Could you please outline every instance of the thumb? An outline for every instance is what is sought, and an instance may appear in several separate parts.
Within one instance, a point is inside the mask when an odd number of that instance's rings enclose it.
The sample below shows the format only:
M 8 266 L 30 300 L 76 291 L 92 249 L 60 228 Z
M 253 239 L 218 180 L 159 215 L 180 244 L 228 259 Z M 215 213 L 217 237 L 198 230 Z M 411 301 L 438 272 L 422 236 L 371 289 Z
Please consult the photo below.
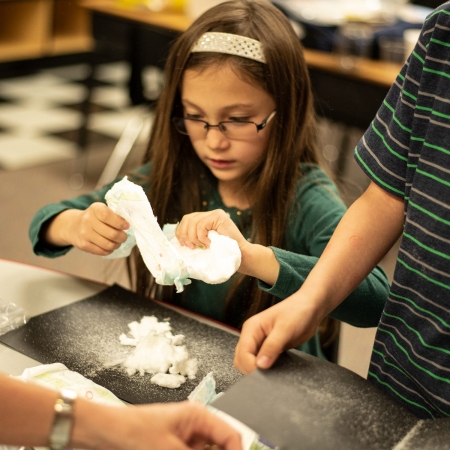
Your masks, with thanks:
M 274 328 L 267 338 L 266 338 L 259 351 L 256 358 L 256 364 L 258 368 L 265 369 L 270 368 L 274 363 L 278 357 L 280 353 L 284 351 L 286 343 L 286 332 L 282 330 L 278 327 L 279 328 Z

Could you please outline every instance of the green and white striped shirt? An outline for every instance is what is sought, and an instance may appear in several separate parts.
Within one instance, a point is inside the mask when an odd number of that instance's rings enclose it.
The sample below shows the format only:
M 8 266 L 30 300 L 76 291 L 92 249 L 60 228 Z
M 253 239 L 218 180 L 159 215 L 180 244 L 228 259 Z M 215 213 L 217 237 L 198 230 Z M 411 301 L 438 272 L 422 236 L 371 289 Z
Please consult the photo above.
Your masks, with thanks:
M 355 158 L 370 179 L 388 192 L 403 199 L 405 212 L 404 231 L 389 297 L 378 327 L 369 372 L 369 379 L 419 417 L 430 418 L 450 416 L 450 4 L 446 3 L 429 15 L 424 24 L 418 43 L 402 69 L 371 125 L 355 149 Z

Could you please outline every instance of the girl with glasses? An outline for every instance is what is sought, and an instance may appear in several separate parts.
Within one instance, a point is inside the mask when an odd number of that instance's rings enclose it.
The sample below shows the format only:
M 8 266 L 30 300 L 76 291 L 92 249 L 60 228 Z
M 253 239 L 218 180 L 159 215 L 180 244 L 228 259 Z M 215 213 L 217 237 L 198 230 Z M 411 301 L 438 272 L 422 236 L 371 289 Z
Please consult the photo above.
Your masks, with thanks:
M 320 167 L 316 149 L 316 125 L 309 77 L 300 42 L 288 20 L 275 6 L 265 0 L 233 0 L 213 7 L 196 20 L 189 29 L 178 38 L 171 49 L 165 69 L 165 84 L 156 109 L 154 124 L 143 166 L 129 176 L 130 180 L 144 187 L 160 225 L 181 222 L 177 233 L 181 243 L 192 246 L 207 242 L 195 235 L 191 224 L 206 217 L 215 217 L 211 226 L 231 235 L 240 243 L 243 259 L 241 271 L 224 284 L 210 285 L 195 280 L 180 294 L 176 294 L 173 287 L 157 285 L 137 252 L 133 255 L 131 267 L 132 281 L 136 292 L 158 298 L 239 328 L 248 317 L 271 306 L 295 292 L 314 266 L 346 209 L 335 186 Z M 37 213 L 31 225 L 30 234 L 35 254 L 54 257 L 64 254 L 73 246 L 98 255 L 109 255 L 125 240 L 128 223 L 106 207 L 103 197 L 113 183 L 100 190 L 79 198 L 46 207 Z M 388 279 L 378 266 L 331 315 L 358 326 L 376 326 L 388 293 Z M 324 357 L 317 334 L 300 348 L 307 352 Z

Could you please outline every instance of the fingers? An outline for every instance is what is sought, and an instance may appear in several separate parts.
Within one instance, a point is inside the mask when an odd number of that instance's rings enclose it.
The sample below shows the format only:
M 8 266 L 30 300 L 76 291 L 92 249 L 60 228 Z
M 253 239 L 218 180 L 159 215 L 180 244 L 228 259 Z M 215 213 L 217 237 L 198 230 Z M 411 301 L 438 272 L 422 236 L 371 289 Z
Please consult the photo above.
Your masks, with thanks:
M 150 448 L 154 450 L 180 450 L 213 448 L 219 450 L 242 450 L 240 442 L 240 434 L 224 421 L 209 411 L 202 405 L 187 401 L 175 403 L 144 405 L 119 408 L 103 405 L 95 405 L 80 399 L 80 404 L 84 405 L 86 414 L 78 414 L 80 420 L 76 421 L 73 434 L 79 439 L 73 438 L 73 443 L 96 443 L 96 448 L 115 450 L 146 450 Z M 119 423 L 121 426 L 104 427 L 108 423 Z M 87 414 L 93 409 L 98 412 L 103 411 L 103 414 Z M 90 430 L 95 434 L 86 433 L 82 423 Z M 91 426 L 93 419 L 97 426 Z M 82 439 L 88 437 L 88 441 Z
M 114 229 L 123 231 L 127 230 L 130 226 L 128 222 L 124 219 L 118 215 L 113 212 L 108 206 L 103 203 L 98 202 L 91 205 L 92 211 L 98 220 Z
M 205 419 L 206 428 L 209 432 L 208 438 L 215 444 L 219 446 L 219 448 L 226 450 L 241 450 L 241 440 L 240 436 L 237 431 L 220 419 L 214 416 L 208 412 L 206 415 L 206 421 Z M 211 448 L 215 448 L 212 445 Z
M 244 323 L 238 343 L 236 347 L 234 361 L 235 367 L 244 374 L 248 374 L 257 368 L 256 361 L 256 357 L 260 348 L 266 337 L 266 334 L 260 326 L 258 319 L 258 314 Z
M 219 234 L 227 236 L 237 241 L 240 248 L 247 242 L 237 227 L 225 211 L 219 209 L 212 211 L 188 214 L 183 217 L 176 231 L 176 236 L 181 245 L 185 245 L 192 249 L 199 247 L 209 248 L 211 242 L 207 235 L 210 230 L 218 231 Z
M 96 255 L 103 256 L 107 256 L 120 247 L 121 243 L 111 241 L 105 238 L 99 234 L 93 231 L 89 235 L 89 237 L 83 239 L 81 244 L 78 247 L 82 250 Z
M 121 244 L 126 241 L 127 235 L 125 231 L 115 228 L 105 223 L 99 221 L 95 221 L 92 225 L 93 231 L 97 233 L 98 236 L 107 241 L 109 241 L 115 244 Z
M 203 449 L 207 447 L 205 444 L 210 444 L 212 448 L 219 448 L 225 450 L 241 450 L 241 439 L 239 433 L 221 419 L 214 415 L 204 407 L 200 405 L 192 403 L 184 403 L 184 414 L 186 421 L 179 429 L 183 441 L 189 444 L 190 448 Z
M 105 204 L 99 203 L 94 203 L 89 208 L 82 212 L 75 226 L 76 231 L 75 246 L 84 251 L 98 255 L 105 256 L 110 254 L 120 246 L 120 245 L 128 239 L 125 230 L 129 228 L 128 222 L 108 208 Z
M 264 341 L 256 357 L 256 363 L 257 367 L 263 369 L 267 369 L 271 367 L 274 363 L 280 354 L 280 353 L 284 351 L 288 340 L 286 335 L 286 331 L 278 326 L 273 329 L 272 331 Z
M 254 322 L 246 322 L 242 330 L 241 336 L 237 345 L 235 354 L 234 363 L 235 367 L 246 375 L 257 368 L 268 369 L 273 365 L 280 353 L 284 351 L 289 340 L 285 329 L 277 323 L 274 328 L 269 330 L 265 330 L 262 323 Z
M 272 366 L 281 352 L 287 349 L 296 347 L 313 336 L 322 317 L 318 314 L 317 307 L 305 305 L 304 299 L 298 298 L 294 295 L 289 298 L 252 317 L 244 323 L 239 341 L 236 350 L 234 364 L 242 373 L 248 373 L 256 368 L 266 369 Z
M 207 235 L 210 230 L 215 230 L 217 231 L 221 223 L 225 220 L 231 220 L 227 214 L 222 210 L 214 210 L 214 211 L 195 213 L 185 215 L 178 226 L 176 231 L 176 235 L 181 245 L 185 245 L 191 248 L 202 247 L 209 248 L 211 242 Z
M 191 213 L 193 214 L 188 214 L 183 217 L 176 230 L 176 236 L 181 245 L 185 245 L 192 249 L 197 248 L 209 248 L 210 242 L 208 237 L 208 233 L 213 227 L 213 221 L 210 213 Z

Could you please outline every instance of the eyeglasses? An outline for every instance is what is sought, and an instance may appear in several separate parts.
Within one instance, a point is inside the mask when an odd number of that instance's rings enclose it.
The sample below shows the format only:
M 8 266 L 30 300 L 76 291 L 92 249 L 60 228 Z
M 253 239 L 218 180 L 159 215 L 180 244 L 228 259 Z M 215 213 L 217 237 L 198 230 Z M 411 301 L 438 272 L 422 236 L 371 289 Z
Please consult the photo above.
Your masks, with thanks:
M 265 128 L 275 115 L 277 111 L 273 111 L 270 115 L 263 120 L 260 124 L 250 121 L 242 121 L 238 120 L 226 121 L 222 121 L 215 125 L 210 124 L 204 120 L 185 118 L 172 118 L 172 122 L 173 122 L 177 131 L 182 134 L 188 135 L 192 138 L 204 138 L 210 128 L 217 128 L 229 139 L 247 139 L 255 136 L 260 131 Z

